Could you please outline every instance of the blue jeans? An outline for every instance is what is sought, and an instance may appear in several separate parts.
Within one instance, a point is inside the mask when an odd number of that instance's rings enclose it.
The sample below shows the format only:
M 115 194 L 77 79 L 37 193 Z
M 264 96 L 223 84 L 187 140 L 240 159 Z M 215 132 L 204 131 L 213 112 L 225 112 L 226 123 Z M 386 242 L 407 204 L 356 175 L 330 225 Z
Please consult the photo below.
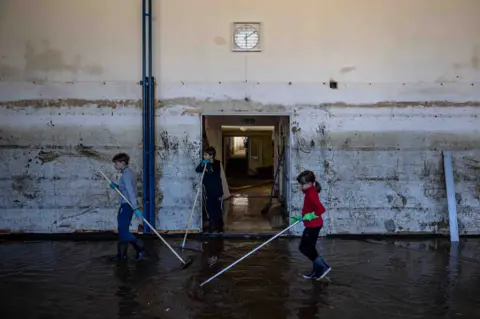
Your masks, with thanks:
M 129 204 L 122 204 L 119 209 L 117 216 L 119 242 L 128 243 L 136 243 L 136 238 L 133 234 L 129 232 L 129 228 L 133 215 L 133 211 Z

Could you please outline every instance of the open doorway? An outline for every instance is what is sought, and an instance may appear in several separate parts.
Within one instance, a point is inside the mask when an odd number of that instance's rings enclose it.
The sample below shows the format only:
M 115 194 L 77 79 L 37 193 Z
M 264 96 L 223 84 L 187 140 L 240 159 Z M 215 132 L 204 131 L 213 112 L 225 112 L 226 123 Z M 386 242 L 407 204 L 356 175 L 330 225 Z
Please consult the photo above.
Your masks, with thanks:
M 223 170 L 222 175 L 222 180 L 224 191 L 224 233 L 257 233 L 274 232 L 288 225 L 289 195 L 288 179 L 290 151 L 289 116 L 261 115 L 254 115 L 250 116 L 226 115 L 202 115 L 203 147 L 212 146 L 216 149 L 217 159 L 221 161 Z M 208 214 L 203 203 L 204 212 L 203 229 L 208 230 Z
M 223 142 L 222 157 L 229 190 L 237 195 L 242 194 L 253 197 L 269 197 L 274 181 L 274 126 L 243 127 L 241 126 L 222 126 L 221 127 Z

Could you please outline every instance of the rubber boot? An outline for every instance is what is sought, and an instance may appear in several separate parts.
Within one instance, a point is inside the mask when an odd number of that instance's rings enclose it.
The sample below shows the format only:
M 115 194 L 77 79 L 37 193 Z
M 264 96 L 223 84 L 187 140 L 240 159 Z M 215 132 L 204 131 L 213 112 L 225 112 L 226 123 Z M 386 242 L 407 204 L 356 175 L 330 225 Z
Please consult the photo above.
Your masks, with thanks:
M 111 258 L 112 261 L 122 261 L 127 260 L 127 257 L 128 243 L 119 242 L 118 244 L 117 242 L 117 255 Z
M 143 242 L 139 239 L 136 239 L 133 243 L 132 241 L 132 246 L 135 248 L 136 252 L 136 257 L 138 261 L 142 260 L 142 259 L 145 255 L 146 250 L 145 249 Z
M 331 270 L 331 268 L 325 261 L 322 257 L 318 256 L 314 261 L 314 273 L 312 277 L 317 280 L 320 280 L 326 276 Z
M 309 272 L 307 272 L 303 274 L 303 278 L 308 279 L 312 279 L 316 272 L 315 270 L 316 268 L 315 269 L 315 264 L 313 264 L 313 267 L 311 271 Z

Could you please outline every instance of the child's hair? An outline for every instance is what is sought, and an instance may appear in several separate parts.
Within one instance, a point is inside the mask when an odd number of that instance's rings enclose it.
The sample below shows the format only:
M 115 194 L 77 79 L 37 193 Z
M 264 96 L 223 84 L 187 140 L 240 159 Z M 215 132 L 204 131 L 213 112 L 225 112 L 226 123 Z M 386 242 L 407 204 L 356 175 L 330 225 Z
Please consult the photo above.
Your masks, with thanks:
M 298 183 L 299 183 L 302 185 L 309 183 L 312 183 L 314 186 L 318 194 L 321 190 L 322 189 L 320 184 L 316 181 L 315 175 L 312 171 L 306 170 L 299 174 L 297 178 Z
M 211 147 L 207 147 L 204 152 L 205 153 L 206 153 L 210 155 L 214 158 L 215 158 L 216 154 L 216 152 L 215 148 L 214 148 L 210 146 Z
M 124 162 L 126 166 L 127 165 L 129 164 L 129 156 L 125 153 L 117 153 L 112 159 L 113 162 Z

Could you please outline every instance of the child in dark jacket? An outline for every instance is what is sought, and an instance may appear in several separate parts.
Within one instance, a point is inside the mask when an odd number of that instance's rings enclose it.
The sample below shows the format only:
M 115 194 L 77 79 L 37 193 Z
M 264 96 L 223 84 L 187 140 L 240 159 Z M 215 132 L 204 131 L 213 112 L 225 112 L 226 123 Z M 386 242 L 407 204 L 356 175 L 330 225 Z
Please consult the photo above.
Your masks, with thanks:
M 203 160 L 196 168 L 196 173 L 203 173 L 205 166 L 206 168 L 203 180 L 203 184 L 206 195 L 206 208 L 210 223 L 209 226 L 211 232 L 216 231 L 222 233 L 224 224 L 223 223 L 223 189 L 221 177 L 221 165 L 219 160 L 215 160 L 216 151 L 213 147 L 209 147 L 204 150 Z
M 311 279 L 313 278 L 319 280 L 326 276 L 331 270 L 331 268 L 318 253 L 316 249 L 316 244 L 320 231 L 323 226 L 323 220 L 321 216 L 325 211 L 325 208 L 320 201 L 318 193 L 321 191 L 321 186 L 316 180 L 313 172 L 308 170 L 301 173 L 297 178 L 299 188 L 305 195 L 302 211 L 302 218 L 305 227 L 299 248 L 302 253 L 312 261 L 313 265 L 312 271 L 304 274 L 303 277 L 307 279 Z M 313 213 L 315 218 L 311 218 Z

